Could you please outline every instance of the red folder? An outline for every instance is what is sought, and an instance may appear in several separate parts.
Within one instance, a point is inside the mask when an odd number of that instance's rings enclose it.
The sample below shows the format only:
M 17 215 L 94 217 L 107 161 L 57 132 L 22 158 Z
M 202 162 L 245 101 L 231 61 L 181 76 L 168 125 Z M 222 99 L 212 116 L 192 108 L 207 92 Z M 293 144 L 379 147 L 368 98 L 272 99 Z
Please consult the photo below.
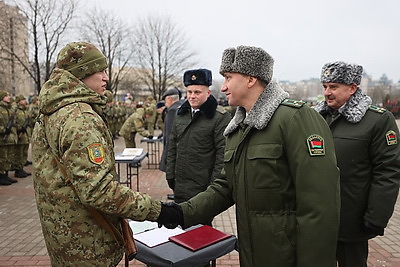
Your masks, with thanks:
M 169 240 L 174 242 L 187 248 L 193 251 L 196 251 L 200 249 L 213 244 L 227 238 L 232 235 L 227 234 L 207 225 L 202 226 L 189 231 L 170 237 L 169 236 Z

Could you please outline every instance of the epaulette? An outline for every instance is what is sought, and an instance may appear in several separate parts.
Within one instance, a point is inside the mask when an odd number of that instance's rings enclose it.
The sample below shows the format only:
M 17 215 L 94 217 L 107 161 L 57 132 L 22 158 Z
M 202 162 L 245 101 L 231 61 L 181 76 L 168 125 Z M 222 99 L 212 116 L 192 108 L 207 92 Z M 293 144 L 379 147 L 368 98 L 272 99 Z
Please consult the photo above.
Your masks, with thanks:
M 387 111 L 387 109 L 373 105 L 370 105 L 368 108 L 373 111 L 377 112 L 378 113 L 383 113 Z
M 301 108 L 306 102 L 301 100 L 285 99 L 280 103 L 283 105 L 284 105 L 297 108 Z

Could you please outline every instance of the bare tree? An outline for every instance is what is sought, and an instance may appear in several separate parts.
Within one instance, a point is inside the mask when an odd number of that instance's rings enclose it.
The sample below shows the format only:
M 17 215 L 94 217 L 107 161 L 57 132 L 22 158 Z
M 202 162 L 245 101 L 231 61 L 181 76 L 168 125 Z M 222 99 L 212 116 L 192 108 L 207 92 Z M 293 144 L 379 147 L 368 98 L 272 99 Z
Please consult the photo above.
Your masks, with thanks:
M 126 72 L 124 71 L 132 57 L 132 50 L 130 46 L 129 37 L 131 34 L 129 29 L 122 20 L 118 19 L 116 15 L 104 10 L 94 9 L 87 13 L 85 17 L 85 21 L 83 23 L 83 36 L 89 41 L 98 45 L 99 48 L 107 58 L 108 66 L 109 81 L 107 87 L 110 90 L 115 94 L 117 93 L 119 85 Z
M 184 34 L 178 30 L 176 26 L 169 17 L 157 17 L 150 16 L 141 19 L 134 29 L 133 41 L 136 58 L 139 67 L 136 75 L 144 85 L 151 90 L 152 94 L 156 99 L 160 99 L 163 92 L 171 86 L 175 86 L 181 83 L 182 72 L 186 69 L 195 64 L 194 58 L 195 53 L 190 51 L 188 45 L 188 41 Z
M 16 1 L 13 2 L 23 15 L 26 20 L 24 24 L 28 29 L 29 47 L 28 51 L 24 51 L 24 55 L 16 54 L 11 47 L 5 50 L 10 56 L 15 58 L 23 67 L 34 81 L 36 90 L 39 93 L 43 82 L 48 79 L 54 66 L 54 61 L 55 53 L 59 46 L 60 39 L 67 29 L 70 22 L 76 9 L 76 0 L 24 0 Z M 29 57 L 29 61 L 23 60 Z

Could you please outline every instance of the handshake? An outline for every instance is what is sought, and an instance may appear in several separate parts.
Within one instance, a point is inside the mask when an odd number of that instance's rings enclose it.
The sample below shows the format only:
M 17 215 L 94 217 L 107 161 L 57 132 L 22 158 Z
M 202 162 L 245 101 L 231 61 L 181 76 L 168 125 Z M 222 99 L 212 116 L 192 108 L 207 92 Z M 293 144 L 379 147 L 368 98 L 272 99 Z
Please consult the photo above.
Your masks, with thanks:
M 166 228 L 171 229 L 175 229 L 178 225 L 182 226 L 184 225 L 182 208 L 177 203 L 173 202 L 162 202 L 161 205 L 161 211 L 157 221 L 160 228 L 163 224 Z

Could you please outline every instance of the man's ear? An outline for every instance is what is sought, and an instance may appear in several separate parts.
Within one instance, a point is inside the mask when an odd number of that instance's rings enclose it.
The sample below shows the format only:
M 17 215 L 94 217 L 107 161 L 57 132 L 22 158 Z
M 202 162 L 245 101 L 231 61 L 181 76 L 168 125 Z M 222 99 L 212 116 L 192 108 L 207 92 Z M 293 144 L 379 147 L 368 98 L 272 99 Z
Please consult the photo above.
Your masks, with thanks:
M 251 76 L 249 76 L 248 81 L 248 88 L 249 88 L 253 87 L 256 83 L 258 79 L 258 78 Z
M 352 96 L 357 90 L 358 86 L 358 85 L 354 83 L 349 86 L 351 86 L 351 90 L 350 91 Z

